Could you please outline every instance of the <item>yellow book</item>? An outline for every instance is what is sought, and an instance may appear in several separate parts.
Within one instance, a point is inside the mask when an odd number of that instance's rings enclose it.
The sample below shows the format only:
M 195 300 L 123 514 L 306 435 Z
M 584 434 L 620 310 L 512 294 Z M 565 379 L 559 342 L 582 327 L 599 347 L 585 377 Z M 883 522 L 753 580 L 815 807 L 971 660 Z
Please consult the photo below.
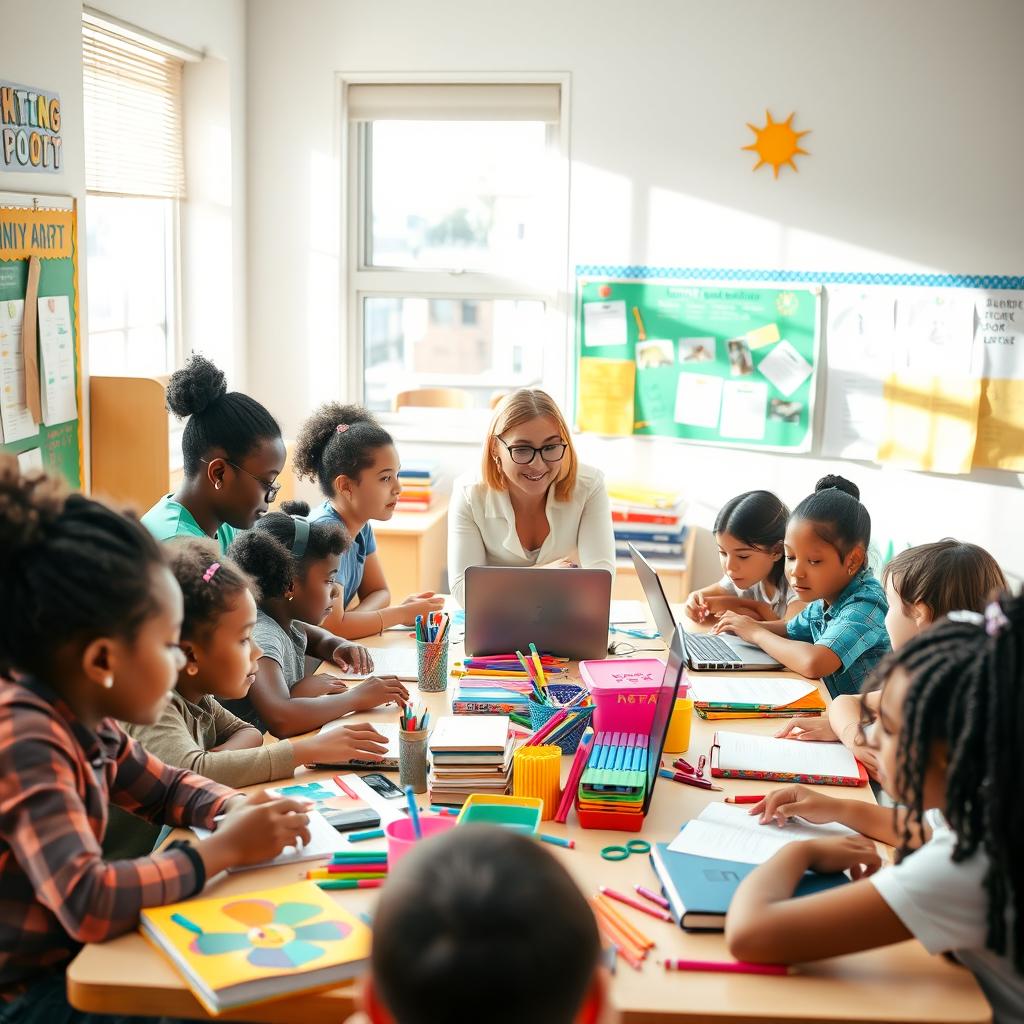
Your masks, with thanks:
M 371 929 L 309 880 L 239 896 L 187 901 L 141 912 L 140 931 L 170 958 L 202 1005 L 213 1015 L 230 1010 L 303 992 L 332 987 L 361 973 L 370 956 Z

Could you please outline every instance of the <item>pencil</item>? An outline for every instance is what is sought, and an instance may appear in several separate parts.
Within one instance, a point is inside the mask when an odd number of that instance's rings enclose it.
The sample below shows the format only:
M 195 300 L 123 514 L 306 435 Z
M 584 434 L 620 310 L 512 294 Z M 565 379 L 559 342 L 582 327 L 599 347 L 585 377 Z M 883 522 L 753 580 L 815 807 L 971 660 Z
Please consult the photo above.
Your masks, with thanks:
M 673 920 L 672 915 L 663 909 L 645 904 L 606 886 L 600 886 L 600 892 L 605 896 L 657 919 L 670 922 Z
M 648 949 L 654 947 L 654 942 L 650 939 L 623 916 L 619 912 L 608 898 L 602 895 L 598 895 L 594 897 L 614 920 L 620 923 L 624 930 L 634 938 L 641 948 Z
M 591 905 L 600 930 L 619 948 L 620 953 L 631 965 L 639 969 L 641 961 L 646 958 L 646 950 L 636 945 L 632 938 L 615 923 L 604 911 L 600 906 L 591 901 Z

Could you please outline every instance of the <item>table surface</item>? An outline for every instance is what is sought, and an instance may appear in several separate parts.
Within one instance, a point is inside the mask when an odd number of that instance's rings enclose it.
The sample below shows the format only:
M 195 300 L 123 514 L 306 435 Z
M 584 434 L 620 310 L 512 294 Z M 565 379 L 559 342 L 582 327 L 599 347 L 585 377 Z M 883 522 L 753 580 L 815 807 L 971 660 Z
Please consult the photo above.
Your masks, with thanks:
M 757 1021 L 983 1022 L 991 1019 L 989 1007 L 969 971 L 929 954 L 915 941 L 802 966 L 788 978 L 712 973 L 664 973 L 655 961 L 662 958 L 729 959 L 721 933 L 692 934 L 625 907 L 620 910 L 656 943 L 640 972 L 620 960 L 610 988 L 612 1017 L 631 1024 L 710 1021 L 732 1024 Z M 203 1019 L 208 1017 L 167 960 L 135 932 L 105 944 L 85 946 L 67 971 L 70 1002 L 82 1010 L 111 1013 L 149 1013 Z M 765 791 L 765 782 L 719 779 L 722 794 L 659 780 L 642 834 L 581 829 L 573 811 L 567 825 L 543 822 L 542 831 L 575 838 L 575 850 L 549 846 L 590 897 L 602 883 L 627 892 L 635 883 L 659 887 L 647 859 L 638 855 L 614 864 L 600 859 L 600 847 L 639 835 L 653 843 L 670 841 L 682 823 L 725 795 Z M 239 1011 L 223 1018 L 273 1023 L 305 1019 L 341 1020 L 353 1008 L 357 989 L 351 984 L 325 992 L 308 994 Z M 276 867 L 221 876 L 208 884 L 203 896 L 234 895 L 295 880 L 301 873 L 295 868 Z M 770 736 L 779 726 L 779 719 L 704 722 L 695 716 L 687 760 L 708 752 L 717 726 Z M 377 891 L 331 893 L 351 911 L 372 911 Z M 832 795 L 872 801 L 870 788 L 823 787 Z M 448 710 L 447 693 L 421 695 L 435 718 Z M 397 710 L 379 709 L 350 719 L 380 722 L 397 718 Z M 391 632 L 370 645 L 391 646 L 410 642 L 407 634 Z M 336 773 L 301 768 L 296 777 L 309 782 Z M 650 656 L 665 657 L 660 641 L 637 641 L 637 646 L 656 648 Z M 385 849 L 383 840 L 361 844 L 364 849 Z M 453 645 L 452 660 L 461 658 L 461 647 Z M 572 759 L 563 757 L 563 780 Z M 418 799 L 422 808 L 428 803 L 426 793 Z

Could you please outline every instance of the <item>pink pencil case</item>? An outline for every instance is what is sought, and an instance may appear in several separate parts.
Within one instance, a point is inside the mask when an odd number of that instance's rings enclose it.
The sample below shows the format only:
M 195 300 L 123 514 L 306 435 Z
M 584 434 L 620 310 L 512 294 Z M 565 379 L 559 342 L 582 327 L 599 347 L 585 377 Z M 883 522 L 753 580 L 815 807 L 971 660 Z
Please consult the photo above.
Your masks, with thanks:
M 595 706 L 593 724 L 595 731 L 650 732 L 655 708 L 664 677 L 665 663 L 657 658 L 639 658 L 635 659 L 606 659 L 582 661 L 579 666 L 581 678 L 592 694 Z

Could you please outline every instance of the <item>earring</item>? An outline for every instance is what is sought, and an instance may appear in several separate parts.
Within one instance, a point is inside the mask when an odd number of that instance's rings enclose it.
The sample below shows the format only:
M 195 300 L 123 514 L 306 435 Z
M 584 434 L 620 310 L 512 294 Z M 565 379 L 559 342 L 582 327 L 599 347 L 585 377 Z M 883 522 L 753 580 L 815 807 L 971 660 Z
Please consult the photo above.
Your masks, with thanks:
M 290 603 L 293 599 L 293 596 L 295 595 L 290 594 L 287 597 L 287 599 Z
M 214 486 L 216 490 L 220 490 L 222 486 L 222 482 L 218 480 L 219 481 L 216 481 Z
M 102 684 L 105 688 L 110 689 L 113 685 L 113 679 L 112 675 L 107 675 L 104 679 Z
M 198 671 L 198 666 L 194 664 L 190 663 L 186 669 L 187 674 L 194 676 Z

